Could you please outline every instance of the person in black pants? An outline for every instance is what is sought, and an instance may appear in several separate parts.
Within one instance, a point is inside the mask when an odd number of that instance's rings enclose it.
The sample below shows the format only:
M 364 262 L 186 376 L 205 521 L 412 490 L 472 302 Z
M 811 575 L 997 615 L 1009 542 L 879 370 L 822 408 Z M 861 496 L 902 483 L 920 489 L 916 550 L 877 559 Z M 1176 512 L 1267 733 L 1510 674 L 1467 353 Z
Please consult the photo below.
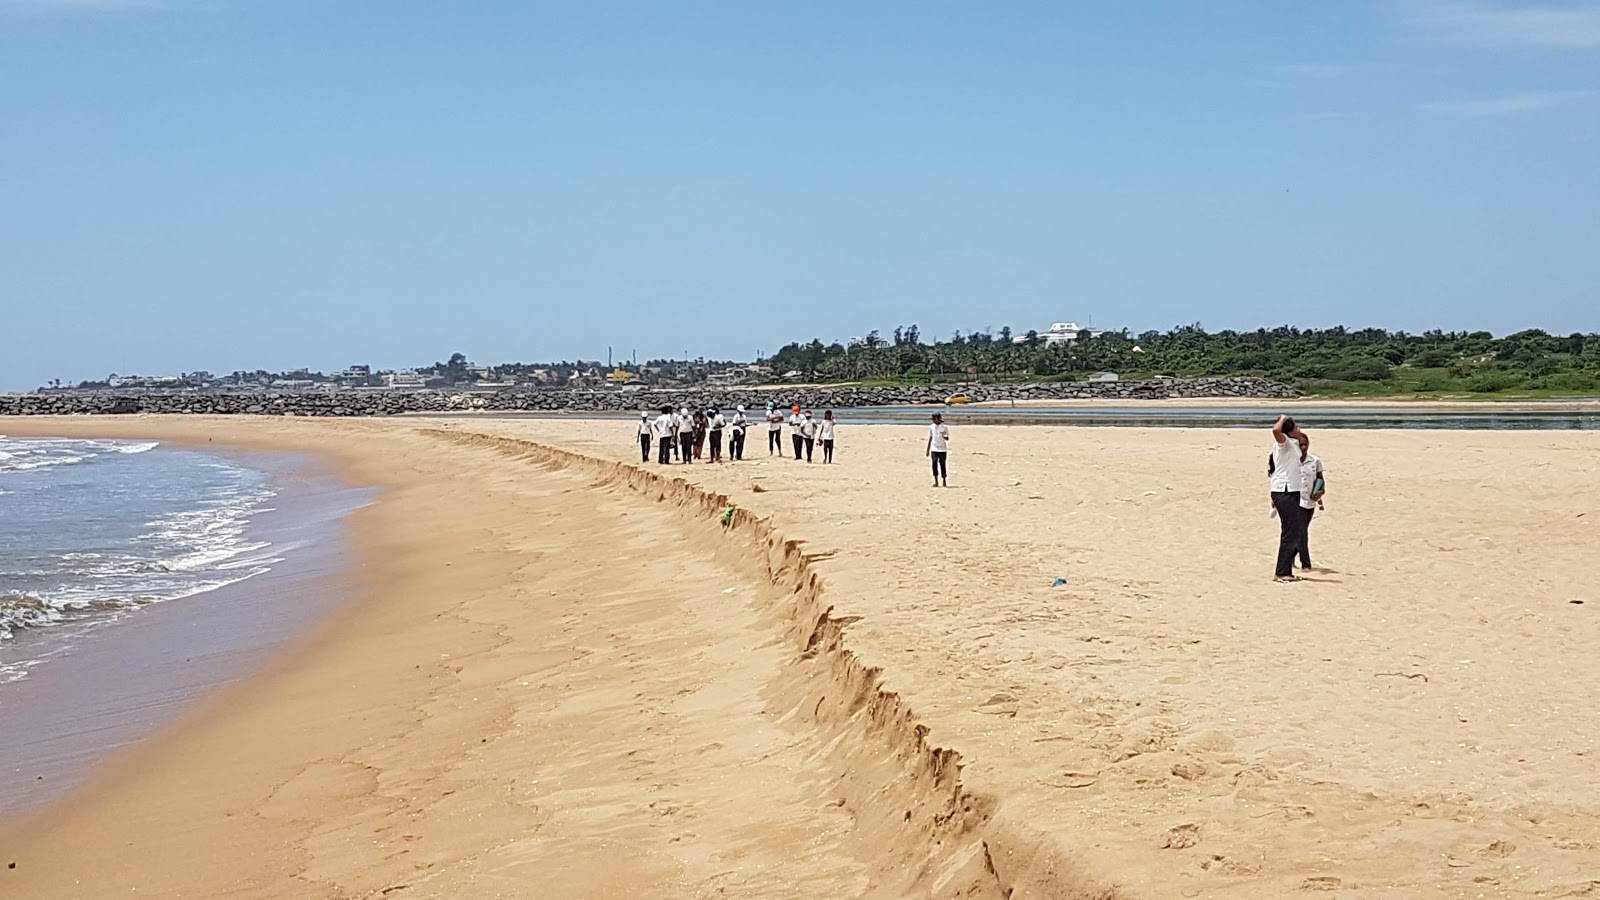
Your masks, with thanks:
M 658 444 L 658 465 L 671 465 L 676 439 L 676 428 L 677 420 L 670 408 L 662 408 L 662 414 L 654 421 Z
M 1271 460 L 1271 487 L 1274 512 L 1280 522 L 1280 539 L 1274 575 L 1275 581 L 1290 582 L 1300 580 L 1293 574 L 1293 564 L 1304 540 L 1305 522 L 1300 506 L 1302 482 L 1302 433 L 1292 418 L 1281 416 L 1272 429 L 1275 444 Z
M 638 426 L 638 435 L 641 451 L 641 463 L 647 463 L 649 459 L 652 439 L 652 428 L 648 412 L 641 411 L 641 417 Z
M 744 406 L 738 406 L 731 422 L 729 452 L 730 460 L 739 461 L 743 459 L 743 455 L 746 433 L 749 424 Z
M 793 456 L 796 461 L 801 460 L 804 449 L 804 439 L 802 435 L 802 424 L 804 420 L 800 413 L 799 406 L 795 406 L 788 419 L 788 423 L 791 433 Z
M 722 462 L 722 451 L 723 437 L 726 421 L 719 411 L 711 410 L 707 417 L 707 425 L 710 447 L 710 462 Z

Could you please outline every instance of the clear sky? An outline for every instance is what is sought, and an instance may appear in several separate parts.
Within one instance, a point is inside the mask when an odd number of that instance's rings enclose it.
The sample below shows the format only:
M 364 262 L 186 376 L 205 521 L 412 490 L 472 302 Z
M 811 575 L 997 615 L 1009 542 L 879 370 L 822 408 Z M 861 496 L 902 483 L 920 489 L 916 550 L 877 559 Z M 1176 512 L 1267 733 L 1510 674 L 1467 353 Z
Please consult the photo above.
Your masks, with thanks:
M 1452 0 L 1017 2 L 425 2 L 402 0 L 0 0 L 0 389 L 123 373 L 427 364 L 460 350 L 476 361 L 672 356 L 749 357 L 793 339 L 840 339 L 915 321 L 926 335 L 1073 320 L 1113 328 L 1377 325 L 1391 328 L 1600 331 L 1600 2 Z

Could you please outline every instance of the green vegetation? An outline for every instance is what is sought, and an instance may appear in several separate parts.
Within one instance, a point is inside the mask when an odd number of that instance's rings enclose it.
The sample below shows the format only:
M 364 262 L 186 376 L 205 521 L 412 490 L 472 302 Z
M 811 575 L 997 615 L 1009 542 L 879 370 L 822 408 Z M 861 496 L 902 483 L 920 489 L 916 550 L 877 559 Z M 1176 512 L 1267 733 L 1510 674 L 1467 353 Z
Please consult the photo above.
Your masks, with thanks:
M 1118 372 L 1123 378 L 1252 375 L 1288 382 L 1319 396 L 1520 399 L 1600 394 L 1600 334 L 1554 336 L 1536 328 L 1497 338 L 1487 332 L 1391 332 L 1380 329 L 1262 329 L 1252 332 L 1207 332 L 1198 323 L 1163 332 L 1085 334 L 1075 341 L 1049 344 L 1033 331 L 1015 340 L 1009 328 L 924 344 L 916 326 L 895 329 L 893 339 L 882 339 L 876 331 L 860 341 L 845 344 L 792 343 L 769 360 L 778 374 L 794 372 L 807 379 L 881 384 L 984 380 L 1081 380 L 1098 371 Z

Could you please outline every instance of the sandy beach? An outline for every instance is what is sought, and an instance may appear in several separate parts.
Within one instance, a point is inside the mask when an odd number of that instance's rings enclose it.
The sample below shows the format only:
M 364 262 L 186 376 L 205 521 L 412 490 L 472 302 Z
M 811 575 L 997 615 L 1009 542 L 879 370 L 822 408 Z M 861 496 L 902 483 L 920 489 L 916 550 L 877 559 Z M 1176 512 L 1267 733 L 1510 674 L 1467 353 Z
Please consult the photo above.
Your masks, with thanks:
M 1591 663 L 1600 623 L 1592 570 L 1600 508 L 1600 432 L 1309 431 L 1329 470 L 1328 510 L 1311 526 L 1313 552 L 1326 571 L 1294 586 L 1269 581 L 1276 536 L 1264 484 L 1267 431 L 975 426 L 954 431 L 949 490 L 929 488 L 918 426 L 851 426 L 843 416 L 835 466 L 768 458 L 758 432 L 742 465 L 639 466 L 632 422 L 469 418 L 344 421 L 142 418 L 7 421 L 6 432 L 134 437 L 316 453 L 380 496 L 353 517 L 360 597 L 253 678 L 219 692 L 203 709 L 112 760 L 71 796 L 0 830 L 0 896 L 341 897 L 589 896 L 1282 897 L 1315 890 L 1367 897 L 1579 896 L 1600 891 L 1600 674 Z

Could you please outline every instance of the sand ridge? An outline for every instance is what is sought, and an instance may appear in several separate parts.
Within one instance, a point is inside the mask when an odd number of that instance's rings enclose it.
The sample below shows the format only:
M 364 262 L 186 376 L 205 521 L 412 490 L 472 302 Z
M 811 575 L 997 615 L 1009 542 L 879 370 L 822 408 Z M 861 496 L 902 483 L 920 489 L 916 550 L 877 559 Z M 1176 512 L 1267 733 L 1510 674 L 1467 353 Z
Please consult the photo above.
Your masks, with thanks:
M 887 660 L 891 679 L 941 741 L 963 750 L 967 784 L 1001 799 L 995 816 L 1053 837 L 1059 851 L 1136 895 L 1282 896 L 1292 891 L 1338 889 L 1369 896 L 1535 896 L 1589 890 L 1597 859 L 1594 754 L 1596 680 L 1585 660 L 1599 635 L 1586 579 L 1600 444 L 1592 433 L 1319 432 L 1318 450 L 1333 462 L 1331 512 L 1313 528 L 1313 547 L 1337 569 L 1301 586 L 1268 583 L 1273 528 L 1264 499 L 1265 431 L 976 427 L 957 429 L 955 489 L 927 489 L 920 428 L 844 426 L 835 467 L 756 457 L 742 466 L 683 466 L 671 471 L 779 522 L 786 533 L 842 552 L 819 563 L 841 615 L 858 616 L 851 642 L 867 659 Z M 533 439 L 598 457 L 627 461 L 631 450 L 609 422 L 479 421 L 449 426 Z

